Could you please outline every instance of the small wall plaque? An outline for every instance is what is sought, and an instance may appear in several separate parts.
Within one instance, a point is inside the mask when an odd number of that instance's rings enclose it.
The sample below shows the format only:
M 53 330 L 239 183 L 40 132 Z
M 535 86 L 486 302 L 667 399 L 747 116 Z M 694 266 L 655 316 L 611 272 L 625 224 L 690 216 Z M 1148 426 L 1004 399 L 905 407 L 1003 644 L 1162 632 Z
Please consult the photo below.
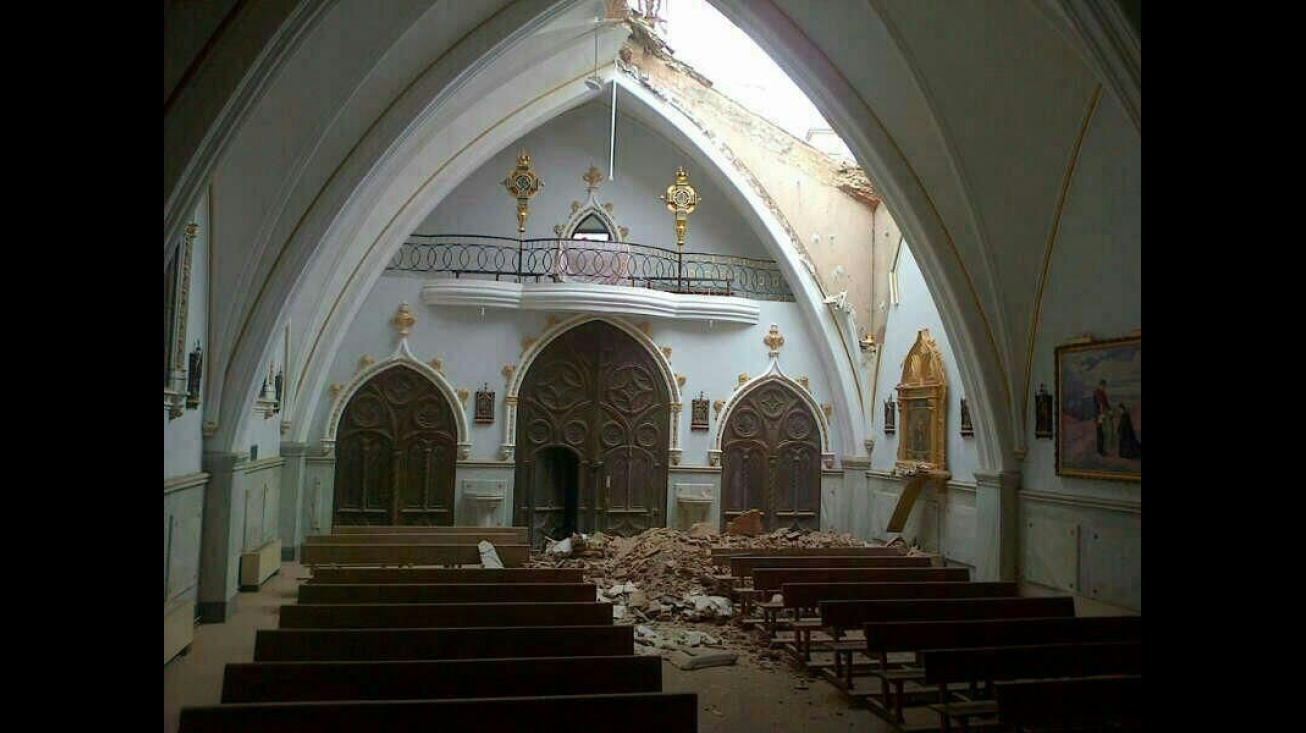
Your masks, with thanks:
M 1047 392 L 1045 385 L 1041 384 L 1039 391 L 1035 397 L 1036 417 L 1035 438 L 1048 439 L 1053 437 L 1052 405 L 1053 405 L 1052 395 Z
M 700 396 L 692 400 L 691 423 L 691 430 L 709 430 L 708 415 L 709 402 L 700 391 Z
M 488 383 L 485 383 L 481 389 L 477 391 L 475 396 L 474 421 L 475 424 L 493 424 L 494 418 L 495 392 L 488 390 Z

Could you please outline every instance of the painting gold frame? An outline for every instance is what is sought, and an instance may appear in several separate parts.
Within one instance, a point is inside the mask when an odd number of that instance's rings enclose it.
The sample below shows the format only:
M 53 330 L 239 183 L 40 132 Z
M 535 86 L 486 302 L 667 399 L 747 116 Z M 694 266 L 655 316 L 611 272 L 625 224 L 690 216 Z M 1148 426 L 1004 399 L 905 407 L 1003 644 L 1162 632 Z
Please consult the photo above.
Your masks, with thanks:
M 1056 348 L 1056 397 L 1057 401 L 1056 452 L 1056 474 L 1063 476 L 1125 481 L 1141 481 L 1142 402 L 1141 397 L 1141 335 L 1126 338 L 1065 344 Z

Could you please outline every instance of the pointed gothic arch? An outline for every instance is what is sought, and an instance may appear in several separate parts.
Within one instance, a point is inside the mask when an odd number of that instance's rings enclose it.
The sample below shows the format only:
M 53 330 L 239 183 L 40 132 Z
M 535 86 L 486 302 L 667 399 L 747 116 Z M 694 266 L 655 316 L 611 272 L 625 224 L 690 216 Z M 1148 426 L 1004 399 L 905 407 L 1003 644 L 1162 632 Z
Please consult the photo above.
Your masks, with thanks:
M 573 531 L 632 535 L 654 526 L 664 526 L 668 469 L 677 410 L 672 409 L 673 380 L 668 379 L 658 353 L 612 321 L 600 318 L 576 318 L 535 350 L 510 389 L 510 433 L 516 455 L 514 524 L 531 527 L 531 543 L 539 546 L 547 536 L 557 540 Z

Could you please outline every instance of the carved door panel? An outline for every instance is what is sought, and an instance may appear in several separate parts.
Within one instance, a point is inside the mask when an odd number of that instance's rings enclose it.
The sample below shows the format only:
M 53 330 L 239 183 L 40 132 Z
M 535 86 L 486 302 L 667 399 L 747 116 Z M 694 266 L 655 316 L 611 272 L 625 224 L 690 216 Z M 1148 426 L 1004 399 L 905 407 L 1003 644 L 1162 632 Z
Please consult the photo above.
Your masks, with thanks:
M 443 395 L 421 375 L 405 367 L 393 367 L 373 377 L 349 400 L 338 428 L 334 523 L 341 525 L 376 524 L 453 525 L 453 506 L 457 432 L 452 410 Z
M 722 507 L 722 527 L 742 513 L 751 509 L 765 510 L 769 503 L 766 499 L 766 491 L 770 469 L 768 445 L 759 441 L 736 437 L 724 446 L 722 457 L 723 474 Z M 728 435 L 732 426 L 726 426 Z
M 393 481 L 393 437 L 378 430 L 358 428 L 347 433 L 340 433 L 336 451 L 334 524 L 343 525 L 389 524 Z
M 820 479 L 821 459 L 819 423 L 800 396 L 788 384 L 773 381 L 764 383 L 750 391 L 731 412 L 722 437 L 723 490 L 722 525 L 750 508 L 762 511 L 764 529 L 769 532 L 779 528 L 817 530 L 820 522 Z
M 666 483 L 666 458 L 669 442 L 669 395 L 651 356 L 636 341 L 609 324 L 592 320 L 560 336 L 539 355 L 524 379 L 519 398 L 517 446 L 523 460 L 518 469 L 518 485 L 533 487 L 531 496 L 517 507 L 515 523 L 532 526 L 532 543 L 539 544 L 550 528 L 561 529 L 569 512 L 575 516 L 576 531 L 631 535 L 652 526 L 661 526 Z M 564 496 L 560 488 L 540 479 L 540 451 L 553 446 L 565 446 L 578 454 L 575 490 Z

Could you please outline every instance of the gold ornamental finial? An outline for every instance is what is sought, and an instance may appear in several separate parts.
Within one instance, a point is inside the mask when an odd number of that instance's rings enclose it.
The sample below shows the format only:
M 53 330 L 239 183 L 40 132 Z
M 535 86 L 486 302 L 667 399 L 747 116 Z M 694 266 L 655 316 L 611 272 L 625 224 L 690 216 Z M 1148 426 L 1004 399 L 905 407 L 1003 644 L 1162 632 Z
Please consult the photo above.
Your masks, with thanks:
M 401 302 L 394 317 L 391 322 L 398 328 L 399 336 L 404 337 L 408 336 L 411 328 L 415 323 L 415 319 L 408 306 L 407 302 Z
M 688 181 L 688 175 L 683 166 L 677 168 L 675 175 L 675 182 L 666 189 L 665 193 L 659 197 L 673 213 L 675 218 L 675 228 L 678 247 L 683 249 L 688 214 L 692 213 L 701 200 L 694 188 Z
M 530 156 L 523 150 L 519 155 L 516 166 L 508 175 L 503 182 L 506 189 L 517 201 L 517 217 L 519 234 L 525 234 L 525 223 L 528 213 L 528 205 L 530 200 L 544 184 L 533 170 Z
M 582 178 L 587 183 L 586 192 L 591 192 L 597 189 L 598 185 L 604 178 L 601 172 L 592 164 Z
M 783 336 L 780 333 L 776 324 L 771 324 L 768 334 L 764 337 L 763 342 L 769 347 L 771 356 L 777 356 L 779 352 L 779 348 L 784 345 L 785 341 Z

